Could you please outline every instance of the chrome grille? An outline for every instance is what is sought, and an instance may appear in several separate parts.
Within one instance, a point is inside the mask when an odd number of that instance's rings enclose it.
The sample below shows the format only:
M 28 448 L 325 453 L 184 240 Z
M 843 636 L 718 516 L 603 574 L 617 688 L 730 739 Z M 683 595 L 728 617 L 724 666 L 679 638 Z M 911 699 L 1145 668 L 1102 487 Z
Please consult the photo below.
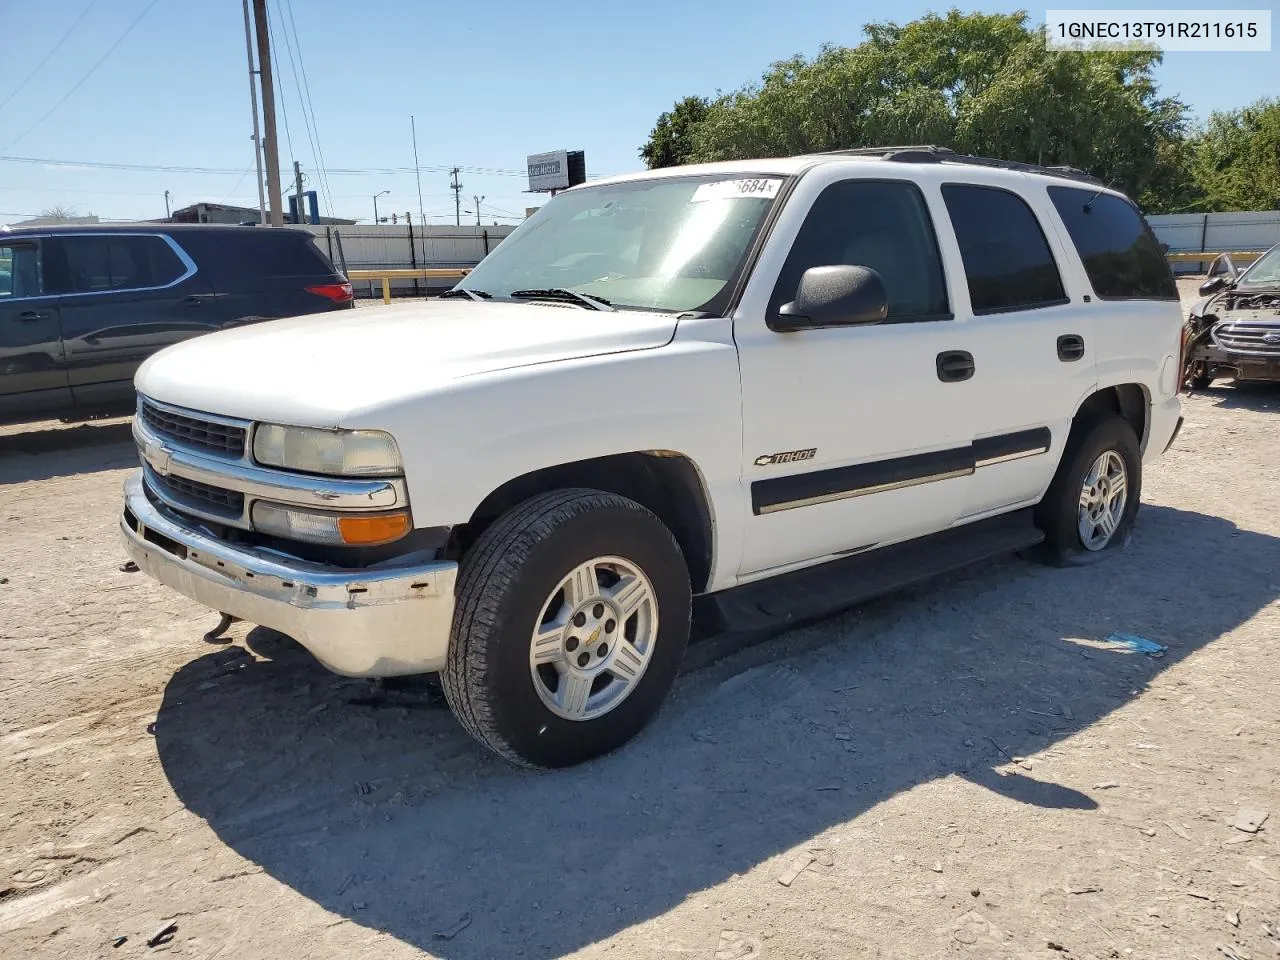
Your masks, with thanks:
M 225 489 L 186 478 L 173 475 L 163 476 L 152 470 L 147 470 L 147 480 L 162 498 L 171 500 L 177 507 L 187 506 L 191 509 L 235 519 L 242 516 L 244 508 L 244 495 L 239 492 Z
M 1214 332 L 1214 339 L 1221 348 L 1230 352 L 1243 353 L 1266 356 L 1280 356 L 1280 324 L 1240 322 L 1221 323 Z
M 140 407 L 140 415 L 145 424 L 154 432 L 179 443 L 236 459 L 243 458 L 245 451 L 246 431 L 243 427 L 179 413 L 158 406 L 144 399 Z

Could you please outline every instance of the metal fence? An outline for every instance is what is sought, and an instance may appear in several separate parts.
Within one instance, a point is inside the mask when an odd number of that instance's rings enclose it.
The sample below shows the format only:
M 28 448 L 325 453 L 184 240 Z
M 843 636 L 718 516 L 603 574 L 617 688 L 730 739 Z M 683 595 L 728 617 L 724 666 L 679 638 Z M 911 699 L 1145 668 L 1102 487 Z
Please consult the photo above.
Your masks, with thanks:
M 1159 241 L 1169 244 L 1170 253 L 1183 253 L 1205 251 L 1263 251 L 1280 242 L 1280 211 L 1155 215 L 1147 217 Z M 1209 266 L 1207 261 L 1174 262 L 1175 273 L 1203 273 Z
M 454 226 L 384 225 L 309 225 L 305 227 L 316 235 L 317 243 L 343 271 L 427 268 L 472 268 L 516 228 L 512 225 L 472 226 Z M 456 281 L 445 279 L 396 279 L 391 282 L 393 295 L 423 295 L 451 287 Z M 381 285 L 375 281 L 363 281 L 355 284 L 357 296 L 382 296 Z

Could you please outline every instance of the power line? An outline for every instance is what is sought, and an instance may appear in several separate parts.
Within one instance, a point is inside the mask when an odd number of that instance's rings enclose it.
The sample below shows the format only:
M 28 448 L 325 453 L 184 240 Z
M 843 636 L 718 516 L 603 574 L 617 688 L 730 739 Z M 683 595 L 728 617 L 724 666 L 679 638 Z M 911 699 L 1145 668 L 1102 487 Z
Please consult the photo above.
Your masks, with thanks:
M 285 22 L 284 15 L 277 0 L 276 5 L 276 15 L 281 25 L 280 30 L 283 36 L 294 82 L 294 90 L 301 108 L 304 127 L 311 153 L 313 167 L 316 171 L 320 196 L 332 214 L 331 205 L 328 200 L 313 133 L 312 127 L 303 93 L 288 26 Z M 281 100 L 286 100 L 282 91 Z
M 269 3 L 267 7 L 268 21 L 268 28 L 271 38 L 271 48 L 270 52 L 273 63 L 275 76 L 282 76 L 279 68 L 278 45 L 275 41 L 275 33 L 274 20 L 271 16 L 271 9 Z M 279 97 L 286 133 L 286 139 L 291 160 L 294 154 L 288 120 L 287 105 L 287 99 L 282 92 Z
M 45 56 L 4 100 L 0 102 L 0 110 L 19 94 L 61 47 L 78 25 L 83 21 L 86 16 L 95 5 L 98 0 L 91 0 L 84 9 Z
M 73 87 L 45 112 L 39 119 L 16 138 L 8 142 L 3 149 L 9 149 L 23 139 L 37 128 L 78 90 L 111 55 L 129 35 L 137 25 L 160 0 L 151 0 L 148 4 L 104 54 L 76 83 Z
M 286 0 L 286 8 L 289 20 L 289 26 L 293 36 L 293 45 L 297 50 L 298 65 L 301 71 L 303 88 L 298 94 L 301 101 L 301 93 L 305 90 L 305 101 L 303 105 L 305 119 L 310 112 L 309 137 L 314 131 L 313 154 L 316 162 L 321 186 L 325 196 L 329 216 L 334 216 L 333 198 L 325 166 L 319 128 L 315 117 L 313 101 L 309 88 L 309 80 L 304 61 L 293 13 L 291 0 Z M 292 63 L 293 51 L 290 47 L 290 58 Z M 295 69 L 295 88 L 297 85 L 297 73 Z
M 240 176 L 241 168 L 214 167 L 174 164 L 153 164 L 29 157 L 0 155 L 0 162 L 19 163 L 56 167 L 104 169 L 126 171 L 184 173 Z M 429 165 L 423 164 L 420 169 L 425 172 L 449 173 L 456 167 L 461 173 L 477 176 L 507 176 L 525 178 L 527 171 L 496 168 L 439 164 Z M 331 167 L 327 169 L 328 175 L 375 175 L 384 176 L 411 175 L 415 172 L 413 167 L 371 167 L 359 168 Z M 593 176 L 588 179 L 598 179 L 605 175 Z
M 256 166 L 256 160 L 254 165 L 247 168 L 236 183 L 231 189 L 218 203 L 221 204 L 226 204 L 229 199 L 233 196 L 248 175 L 250 171 L 254 170 Z

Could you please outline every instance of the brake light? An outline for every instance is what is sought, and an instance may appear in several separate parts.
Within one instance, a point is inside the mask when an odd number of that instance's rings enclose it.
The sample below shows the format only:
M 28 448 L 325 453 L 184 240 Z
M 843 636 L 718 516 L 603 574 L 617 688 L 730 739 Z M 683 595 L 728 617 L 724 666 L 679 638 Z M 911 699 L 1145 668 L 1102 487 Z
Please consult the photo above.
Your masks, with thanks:
M 1191 326 L 1188 322 L 1184 322 L 1181 329 L 1177 371 L 1177 378 L 1175 390 L 1175 395 L 1184 394 L 1187 375 L 1188 345 L 1193 335 Z
M 314 285 L 305 288 L 308 292 L 324 297 L 336 303 L 346 303 L 353 300 L 353 288 L 349 282 Z

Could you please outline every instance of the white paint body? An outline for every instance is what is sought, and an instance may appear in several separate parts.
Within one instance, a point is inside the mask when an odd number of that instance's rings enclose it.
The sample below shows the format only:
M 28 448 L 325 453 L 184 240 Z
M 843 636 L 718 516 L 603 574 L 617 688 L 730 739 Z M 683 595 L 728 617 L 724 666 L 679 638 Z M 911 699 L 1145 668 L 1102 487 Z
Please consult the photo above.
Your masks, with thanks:
M 794 158 L 653 171 L 637 177 L 718 173 L 726 176 L 805 173 L 787 200 L 731 317 L 704 319 L 627 311 L 603 312 L 545 304 L 446 300 L 265 323 L 190 340 L 153 356 L 136 376 L 139 392 L 168 404 L 255 421 L 389 431 L 401 449 L 415 527 L 465 524 L 486 495 L 516 477 L 558 464 L 635 451 L 673 451 L 696 466 L 712 516 L 714 543 L 708 592 L 815 563 L 860 546 L 899 541 L 1034 503 L 1044 494 L 1057 466 L 1073 415 L 1095 389 L 1122 383 L 1140 384 L 1150 404 L 1144 450 L 1147 461 L 1164 451 L 1179 416 L 1174 382 L 1182 314 L 1176 301 L 1085 301 L 1092 288 L 1046 191 L 1053 177 L 958 165 L 894 163 L 864 158 Z M 765 307 L 799 227 L 822 188 L 837 180 L 861 177 L 915 182 L 925 195 L 941 250 L 952 320 L 776 333 L 765 324 Z M 940 192 L 943 181 L 991 185 L 1017 192 L 1038 213 L 1071 303 L 1028 311 L 974 316 L 958 247 Z M 1047 454 L 998 464 L 950 479 L 758 516 L 751 511 L 751 481 L 954 448 L 980 438 L 1049 426 L 1053 442 Z M 946 349 L 972 352 L 977 373 L 964 383 L 942 383 L 934 371 L 935 356 Z M 1054 342 L 1063 331 L 1082 335 L 1088 353 L 1078 362 L 1062 363 Z M 813 447 L 818 453 L 803 463 L 756 467 L 760 455 Z

